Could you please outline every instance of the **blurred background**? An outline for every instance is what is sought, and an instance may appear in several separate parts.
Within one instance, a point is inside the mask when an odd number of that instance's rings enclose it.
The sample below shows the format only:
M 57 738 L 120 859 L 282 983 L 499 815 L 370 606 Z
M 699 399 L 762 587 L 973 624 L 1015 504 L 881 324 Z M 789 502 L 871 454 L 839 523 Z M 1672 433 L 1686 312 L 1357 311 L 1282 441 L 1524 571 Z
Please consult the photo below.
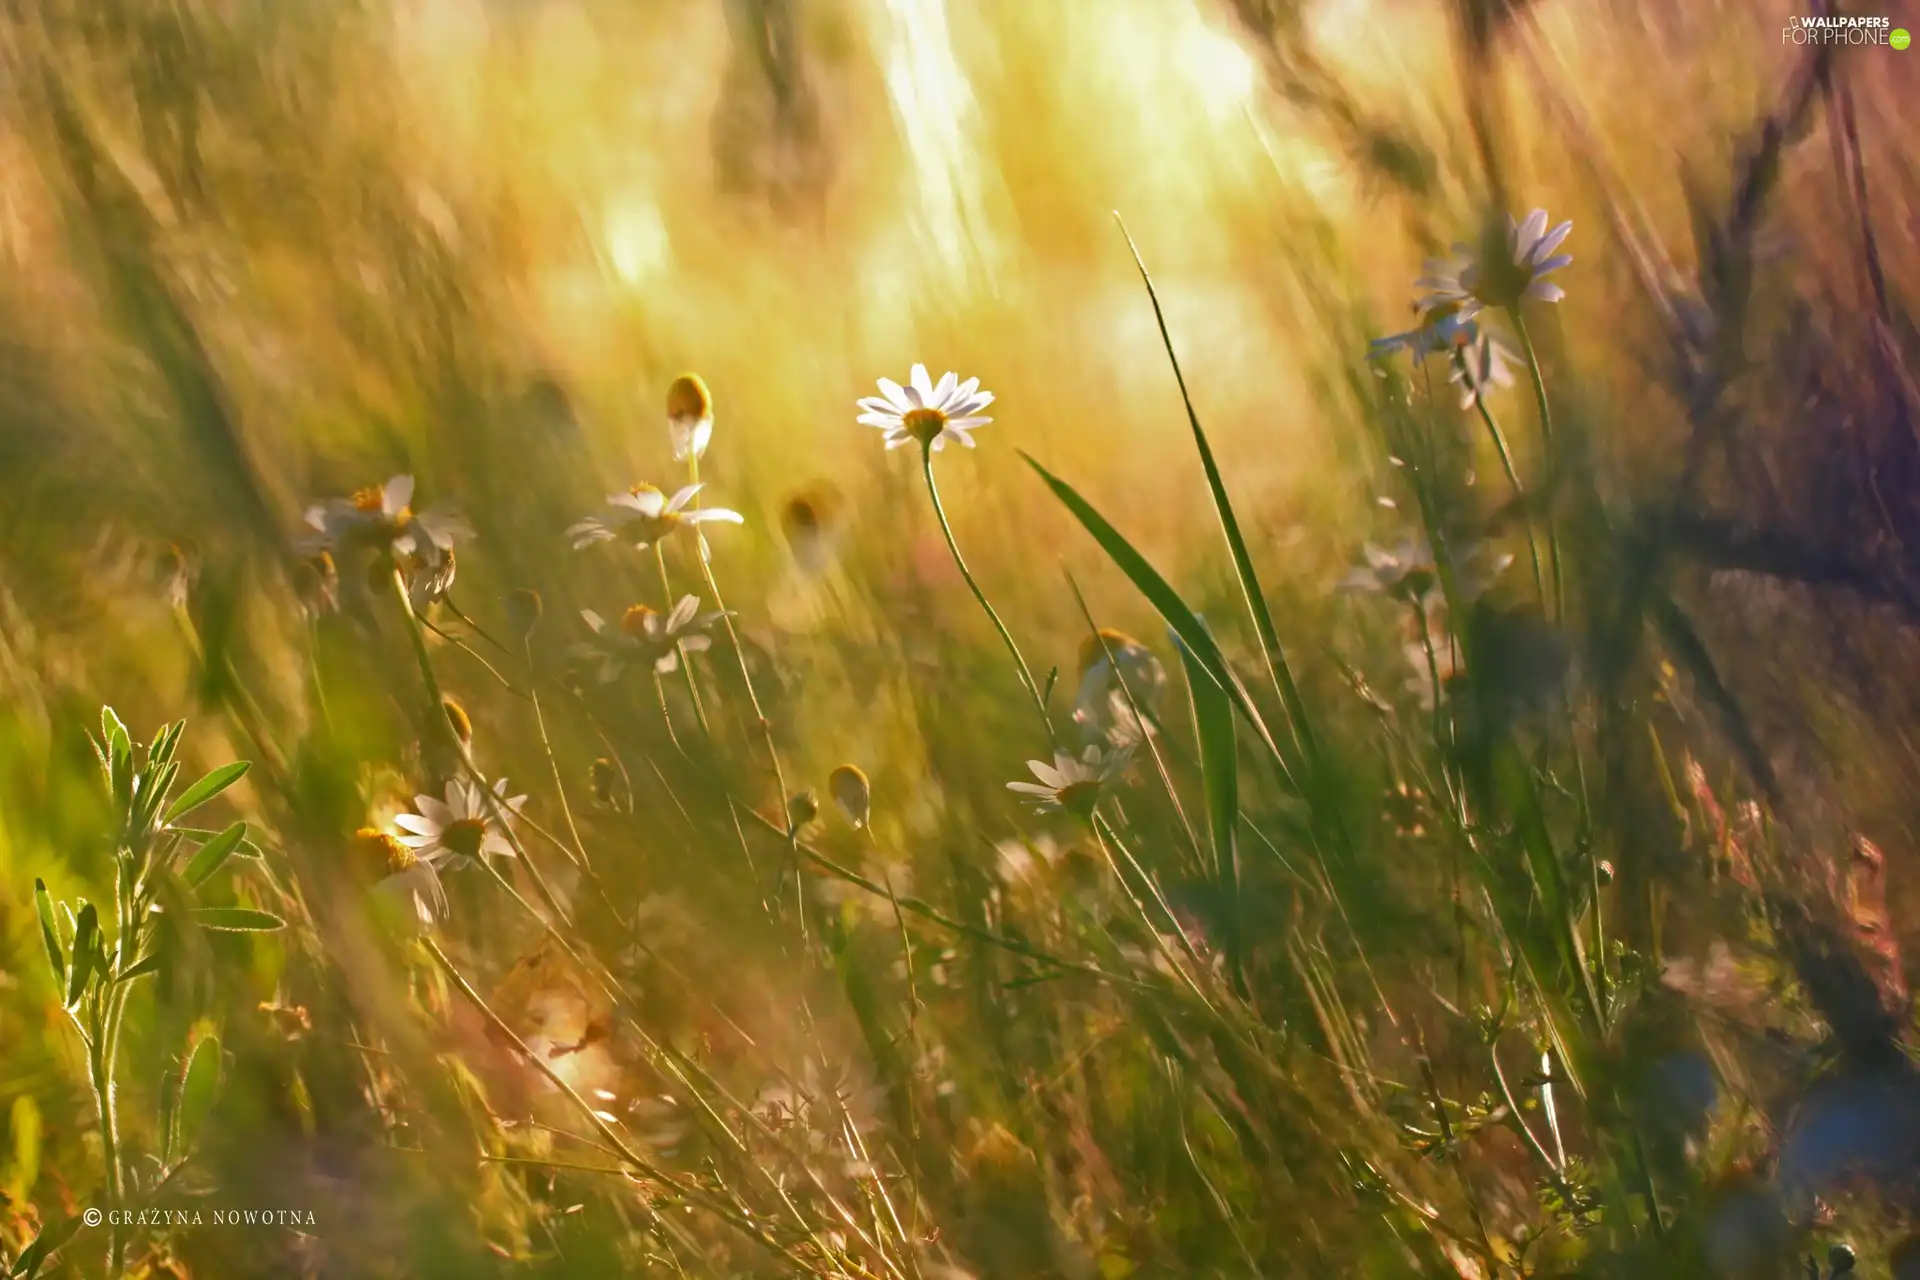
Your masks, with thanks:
M 232 892 L 289 920 L 283 933 L 182 938 L 163 974 L 130 997 L 121 1123 L 139 1161 L 192 1044 L 216 1036 L 224 1085 L 193 1159 L 135 1187 L 154 1204 L 312 1209 L 311 1227 L 140 1231 L 113 1261 L 98 1230 L 77 1234 L 46 1273 L 166 1275 L 1625 1276 L 1895 1274 L 1918 1183 L 1920 1092 L 1907 1061 L 1920 732 L 1920 407 L 1912 310 L 1920 263 L 1920 51 L 1782 40 L 1797 11 L 1776 4 L 1638 0 L 40 0 L 0 21 L 0 1259 L 99 1199 L 102 1154 L 84 1057 L 40 957 L 31 883 L 102 902 L 114 891 L 112 814 L 85 737 L 110 703 L 141 742 L 182 716 L 188 772 L 251 759 L 248 779 L 219 800 L 265 850 Z M 1512 929 L 1472 880 L 1526 824 L 1435 797 L 1474 772 L 1403 607 L 1338 589 L 1368 542 L 1387 547 L 1442 526 L 1513 555 L 1500 605 L 1524 596 L 1526 528 L 1564 530 L 1573 602 L 1469 674 L 1485 691 L 1550 646 L 1573 693 L 1552 728 L 1508 727 L 1532 769 L 1607 999 L 1578 1049 L 1555 1041 L 1545 992 L 1515 978 Z M 295 551 L 307 507 L 401 475 L 472 525 L 450 593 L 424 612 L 436 681 L 471 723 L 471 754 L 552 838 L 509 867 L 527 910 L 474 870 L 450 873 L 441 947 L 508 1022 L 683 1186 L 631 1173 L 424 956 L 362 917 L 351 847 L 457 775 L 394 603 L 343 557 L 330 595 Z M 1137 758 L 1107 833 L 1026 813 L 1004 787 L 1049 753 L 1010 663 L 949 555 L 911 448 L 887 452 L 854 403 L 916 362 L 981 380 L 994 421 L 936 463 L 953 536 L 1063 718 L 1107 626 L 1137 637 L 1172 676 L 1160 754 Z M 1215 790 L 1167 624 L 1019 455 L 1071 482 L 1177 588 L 1249 682 L 1265 668 L 1131 235 L 1326 758 L 1307 796 L 1241 738 L 1235 962 L 1202 853 Z M 1572 223 L 1564 302 L 1526 312 L 1565 453 L 1545 442 L 1526 365 L 1486 401 L 1514 438 L 1523 504 L 1441 366 L 1369 360 L 1369 340 L 1411 328 L 1420 262 L 1536 206 Z M 570 547 L 564 530 L 628 486 L 685 484 L 666 421 L 668 385 L 691 369 L 712 389 L 701 501 L 745 516 L 651 551 Z M 684 590 L 735 615 L 686 680 L 575 681 L 579 610 L 666 609 Z M 871 780 L 871 819 L 858 829 L 830 802 L 829 771 L 847 763 Z M 804 862 L 783 793 L 814 789 L 807 845 L 867 885 Z M 1356 832 L 1345 871 L 1311 872 L 1332 813 Z M 1458 447 L 1438 479 L 1402 446 L 1437 429 Z M 1263 682 L 1254 696 L 1274 725 L 1299 719 Z M 1579 1099 L 1542 1048 L 1589 1068 Z M 544 858 L 564 916 L 526 878 Z

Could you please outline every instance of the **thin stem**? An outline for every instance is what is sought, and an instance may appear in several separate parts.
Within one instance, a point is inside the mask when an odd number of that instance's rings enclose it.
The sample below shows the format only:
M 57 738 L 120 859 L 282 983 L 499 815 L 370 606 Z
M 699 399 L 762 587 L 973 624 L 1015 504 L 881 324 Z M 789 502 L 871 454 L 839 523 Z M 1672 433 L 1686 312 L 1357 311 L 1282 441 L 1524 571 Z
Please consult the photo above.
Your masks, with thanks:
M 679 660 L 677 664 L 682 674 L 694 709 L 696 720 L 705 736 L 712 738 L 712 732 L 688 656 L 683 644 L 676 640 L 674 649 Z M 671 615 L 676 603 L 664 556 L 664 543 L 656 541 L 654 549 L 663 596 L 663 610 Z
M 942 504 L 935 478 L 930 447 L 922 446 L 923 472 L 936 517 L 955 563 L 975 598 L 992 623 L 1013 659 L 1023 686 L 1030 696 L 1041 719 L 1050 743 L 1058 741 L 1043 697 L 1017 644 L 971 573 L 958 546 Z
M 1509 310 L 1523 347 L 1535 396 L 1542 440 L 1548 461 L 1549 485 L 1558 480 L 1563 463 L 1558 451 L 1548 395 L 1536 349 L 1519 306 L 1515 305 Z M 1545 515 L 1554 594 L 1554 619 L 1564 619 L 1564 587 L 1562 563 L 1558 539 L 1551 513 Z
M 1510 484 L 1516 503 L 1524 509 L 1527 493 L 1519 477 L 1509 446 L 1502 429 L 1488 407 L 1480 388 L 1474 387 L 1474 405 L 1494 444 L 1504 472 Z M 1531 568 L 1537 591 L 1544 607 L 1547 600 L 1546 590 L 1539 553 L 1532 525 L 1533 513 L 1527 511 L 1524 515 Z M 1459 367 L 1464 368 L 1464 357 L 1456 353 L 1454 359 Z

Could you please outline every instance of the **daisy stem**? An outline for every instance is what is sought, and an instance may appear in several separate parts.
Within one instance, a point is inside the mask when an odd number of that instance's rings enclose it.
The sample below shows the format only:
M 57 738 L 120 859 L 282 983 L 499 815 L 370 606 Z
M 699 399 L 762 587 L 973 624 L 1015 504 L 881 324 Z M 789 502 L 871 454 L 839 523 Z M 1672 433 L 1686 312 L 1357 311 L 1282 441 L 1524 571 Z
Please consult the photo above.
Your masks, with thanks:
M 781 804 L 785 805 L 789 792 L 782 762 L 773 736 L 771 723 L 765 714 L 753 682 L 745 653 L 731 615 L 726 609 L 703 535 L 696 526 L 694 533 L 697 554 L 704 582 L 719 614 L 736 657 L 743 686 L 754 718 L 761 732 Z M 789 820 L 789 846 L 790 868 L 797 885 L 801 884 L 799 867 L 798 828 Z M 689 482 L 699 486 L 699 459 L 696 453 L 689 456 Z M 804 899 L 800 903 L 801 928 L 805 929 Z M 697 491 L 694 500 L 698 510 L 699 496 Z
M 1493 442 L 1504 472 L 1509 482 L 1517 504 L 1524 506 L 1527 495 L 1517 471 L 1510 448 L 1503 431 L 1487 405 L 1485 397 L 1476 387 L 1474 405 Z M 1532 525 L 1531 512 L 1526 517 L 1527 542 L 1533 576 L 1543 607 L 1548 601 L 1539 552 Z M 1464 358 L 1456 353 L 1454 358 L 1459 367 L 1465 368 Z
M 1542 442 L 1547 456 L 1550 486 L 1559 478 L 1561 463 L 1554 433 L 1548 395 L 1536 349 L 1519 306 L 1515 305 L 1510 310 L 1517 334 L 1522 344 L 1535 394 Z M 1564 619 L 1564 586 L 1561 556 L 1557 534 L 1550 511 L 1542 514 L 1546 524 L 1553 584 L 1553 615 L 1556 620 Z
M 989 618 L 1013 659 L 1022 683 L 1034 703 L 1050 742 L 1058 742 L 1045 701 L 1017 644 L 971 573 L 958 546 L 942 504 L 934 474 L 931 448 L 922 446 L 923 472 L 935 514 L 955 563 L 978 603 Z

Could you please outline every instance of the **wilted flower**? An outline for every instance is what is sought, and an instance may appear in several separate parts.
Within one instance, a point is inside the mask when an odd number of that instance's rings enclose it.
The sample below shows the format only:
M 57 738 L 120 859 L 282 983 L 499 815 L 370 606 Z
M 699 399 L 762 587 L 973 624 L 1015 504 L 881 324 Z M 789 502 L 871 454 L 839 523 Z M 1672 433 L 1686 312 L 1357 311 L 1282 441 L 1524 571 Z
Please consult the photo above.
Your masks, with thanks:
M 1449 381 L 1461 386 L 1460 408 L 1471 408 L 1481 397 L 1488 387 L 1509 388 L 1515 383 L 1510 363 L 1518 358 L 1504 338 L 1485 328 L 1478 331 L 1470 342 L 1456 351 Z
M 359 549 L 387 554 L 418 572 L 435 573 L 450 554 L 456 540 L 471 536 L 471 528 L 458 516 L 437 508 L 415 513 L 410 505 L 415 483 L 409 474 L 392 477 L 384 486 L 359 490 L 350 499 L 335 499 L 309 508 L 303 518 L 314 531 L 300 544 L 304 554 Z
M 843 764 L 832 771 L 829 780 L 829 791 L 836 803 L 856 829 L 865 828 L 870 816 L 871 794 L 868 778 L 858 767 L 851 764 Z
M 888 450 L 914 440 L 934 451 L 940 451 L 950 438 L 970 448 L 974 445 L 970 432 L 992 421 L 979 413 L 995 399 L 992 393 L 978 390 L 978 377 L 961 382 L 952 370 L 944 374 L 936 387 L 923 364 L 914 364 L 906 387 L 882 377 L 877 383 L 884 396 L 863 398 L 857 403 L 864 411 L 856 421 L 883 430 Z
M 339 611 L 339 575 L 333 556 L 326 549 L 320 549 L 299 559 L 293 570 L 293 588 L 302 605 L 310 615 L 317 617 L 331 615 Z
M 780 517 L 781 528 L 796 563 L 805 573 L 816 574 L 825 569 L 833 557 L 837 519 L 841 503 L 838 492 L 822 484 L 791 496 L 782 506 Z
M 688 506 L 703 486 L 698 484 L 684 486 L 669 497 L 653 486 L 643 484 L 609 496 L 607 502 L 617 513 L 608 519 L 589 516 L 569 527 L 567 533 L 576 550 L 601 542 L 623 539 L 631 541 L 636 549 L 644 550 L 681 527 L 713 522 L 744 523 L 744 518 L 737 512 L 723 508 L 693 508 Z
M 594 635 L 593 641 L 574 646 L 572 653 L 576 660 L 599 662 L 598 680 L 607 684 L 619 678 L 628 665 L 644 666 L 663 675 L 678 669 L 680 651 L 695 652 L 707 649 L 712 641 L 706 631 L 724 614 L 717 612 L 700 613 L 697 597 L 684 595 L 670 614 L 662 615 L 648 606 L 636 604 L 628 608 L 617 625 L 610 624 L 592 610 L 582 610 L 581 616 Z
M 457 779 L 447 782 L 444 801 L 428 795 L 415 796 L 415 812 L 399 814 L 393 821 L 408 834 L 397 837 L 400 843 L 413 849 L 422 860 L 436 866 L 454 858 L 480 859 L 483 855 L 515 856 L 504 822 L 519 813 L 527 796 L 507 797 L 507 780 L 503 777 L 493 782 L 491 802 L 480 785 Z M 496 804 L 501 816 L 495 818 Z
M 817 797 L 811 789 L 798 792 L 788 798 L 786 808 L 789 830 L 797 832 L 812 822 L 819 815 L 819 807 Z
M 1080 682 L 1073 706 L 1073 722 L 1092 740 L 1118 747 L 1137 746 L 1156 731 L 1153 721 L 1164 695 L 1167 681 L 1165 669 L 1148 647 L 1122 632 L 1104 628 L 1083 640 L 1079 655 Z
M 1510 218 L 1505 254 L 1476 261 L 1472 249 L 1456 244 L 1453 259 L 1428 261 L 1427 274 L 1415 283 L 1428 291 L 1417 304 L 1423 313 L 1456 306 L 1461 321 L 1473 319 L 1485 306 L 1513 308 L 1524 298 L 1555 303 L 1565 295 L 1563 289 L 1542 277 L 1571 263 L 1571 255 L 1553 253 L 1572 230 L 1570 220 L 1548 230 L 1546 210 L 1534 209 L 1522 223 Z
M 713 407 L 710 392 L 703 379 L 696 374 L 689 373 L 676 378 L 668 390 L 666 406 L 674 458 L 678 461 L 699 460 L 707 450 L 713 431 Z
M 450 730 L 463 748 L 470 748 L 473 741 L 473 725 L 470 717 L 462 705 L 451 697 L 442 697 L 443 712 L 446 716 Z
M 401 838 L 371 827 L 359 829 L 354 838 L 354 853 L 362 874 L 373 880 L 372 891 L 378 901 L 387 907 L 396 923 L 410 932 L 423 932 L 446 918 L 449 905 L 436 869 Z
M 1123 747 L 1108 751 L 1091 744 L 1078 758 L 1065 751 L 1056 751 L 1053 764 L 1031 759 L 1027 765 L 1039 783 L 1017 781 L 1006 784 L 1009 789 L 1029 796 L 1037 814 L 1063 810 L 1084 818 L 1091 816 L 1106 786 L 1121 774 L 1131 759 L 1131 751 Z

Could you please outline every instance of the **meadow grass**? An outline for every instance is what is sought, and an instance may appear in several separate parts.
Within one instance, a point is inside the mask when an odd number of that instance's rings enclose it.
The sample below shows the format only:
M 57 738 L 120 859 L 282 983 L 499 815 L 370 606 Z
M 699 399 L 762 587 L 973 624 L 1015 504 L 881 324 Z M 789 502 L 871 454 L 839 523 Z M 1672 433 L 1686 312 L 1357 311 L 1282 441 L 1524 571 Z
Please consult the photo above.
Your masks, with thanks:
M 1892 49 L 1778 46 L 1779 20 L 1737 6 L 1040 3 L 143 5 L 115 1 L 8 14 L 0 477 L 0 1259 L 11 1275 L 1148 1276 L 1907 1276 L 1920 1112 L 1901 921 L 1913 824 L 1920 400 L 1910 379 L 1914 107 Z

